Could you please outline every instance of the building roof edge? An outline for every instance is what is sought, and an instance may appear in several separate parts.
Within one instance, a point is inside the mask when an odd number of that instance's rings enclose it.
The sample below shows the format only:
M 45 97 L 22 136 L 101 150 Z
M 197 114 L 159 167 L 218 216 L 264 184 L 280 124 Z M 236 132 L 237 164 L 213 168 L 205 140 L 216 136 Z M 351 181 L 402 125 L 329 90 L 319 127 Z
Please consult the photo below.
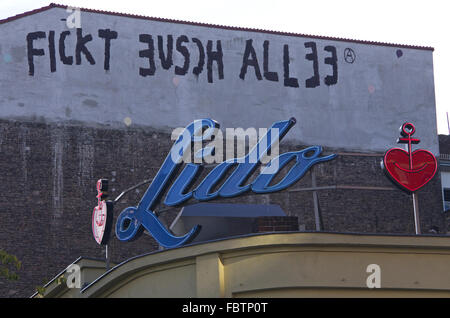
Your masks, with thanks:
M 230 26 L 197 22 L 187 21 L 172 19 L 152 17 L 141 15 L 108 11 L 85 8 L 79 8 L 80 10 L 85 12 L 102 14 L 147 20 L 161 22 L 173 23 L 211 28 L 228 30 L 252 32 L 286 36 L 309 38 L 323 40 L 327 40 L 343 42 L 348 42 L 367 45 L 371 45 L 392 47 L 412 49 L 434 51 L 433 47 L 402 44 L 352 39 L 343 38 L 337 37 L 313 35 L 280 31 L 251 28 Z M 9 22 L 54 8 L 60 8 L 65 9 L 71 6 L 61 4 L 51 3 L 49 5 L 0 20 L 0 25 Z

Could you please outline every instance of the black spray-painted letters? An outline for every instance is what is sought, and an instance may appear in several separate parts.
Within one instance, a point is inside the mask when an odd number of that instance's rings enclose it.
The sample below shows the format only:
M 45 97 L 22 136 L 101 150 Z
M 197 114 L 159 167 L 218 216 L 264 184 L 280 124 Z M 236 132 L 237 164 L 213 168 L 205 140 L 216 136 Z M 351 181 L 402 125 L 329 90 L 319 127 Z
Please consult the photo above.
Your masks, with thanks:
M 189 73 L 191 59 L 191 55 L 188 46 L 190 42 L 195 43 L 195 49 L 198 53 L 198 60 L 195 67 L 192 69 L 192 73 L 198 77 L 203 71 L 206 55 L 207 72 L 207 79 L 209 83 L 213 83 L 213 63 L 217 64 L 217 76 L 219 80 L 224 79 L 224 68 L 222 47 L 220 40 L 216 41 L 215 48 L 213 40 L 208 40 L 206 44 L 206 54 L 203 43 L 197 38 L 193 38 L 189 39 L 186 35 L 182 35 L 176 38 L 176 42 L 175 48 L 178 54 L 183 57 L 183 64 L 179 65 L 175 65 L 174 72 L 177 75 L 185 75 Z M 139 34 L 139 42 L 146 43 L 146 48 L 139 51 L 139 57 L 144 58 L 148 60 L 148 67 L 139 67 L 139 74 L 144 77 L 149 76 L 154 76 L 159 64 L 163 70 L 170 70 L 173 65 L 173 55 L 174 39 L 173 35 L 169 35 L 165 38 L 159 34 L 157 37 L 157 49 L 151 34 Z M 155 62 L 156 50 L 158 50 L 159 63 Z
M 92 34 L 84 34 L 82 28 L 77 28 L 75 32 L 75 61 L 76 65 L 82 64 L 83 56 L 92 66 L 96 63 L 89 47 L 90 42 L 94 40 Z M 27 34 L 26 40 L 27 44 L 27 51 L 29 71 L 29 76 L 34 76 L 35 72 L 34 61 L 36 56 L 44 56 L 46 54 L 43 48 L 38 46 L 43 42 L 37 40 L 47 38 L 46 32 L 38 31 Z M 109 70 L 110 68 L 111 40 L 118 38 L 118 33 L 109 29 L 98 29 L 98 36 L 100 39 L 104 39 L 104 70 Z M 73 61 L 74 59 L 72 55 L 68 56 L 67 54 L 65 45 L 68 38 L 72 33 L 71 31 L 64 31 L 59 34 L 58 49 L 60 60 L 64 65 L 73 65 Z M 52 30 L 48 32 L 48 56 L 50 63 L 50 72 L 56 72 L 56 58 L 55 31 Z
M 263 75 L 262 77 L 258 59 L 257 48 L 254 44 L 252 38 L 246 41 L 241 70 L 240 68 L 239 78 L 245 80 L 249 69 L 254 70 L 255 78 L 259 81 L 265 79 L 269 81 L 278 82 L 278 73 L 275 71 L 269 71 L 269 64 L 270 56 L 269 51 L 270 43 L 266 40 L 263 44 Z M 304 43 L 305 53 L 304 58 L 312 63 L 312 70 L 300 70 L 300 73 L 311 74 L 307 72 L 312 72 L 312 76 L 305 78 L 304 87 L 309 88 L 313 88 L 320 86 L 319 59 L 318 49 L 315 42 L 310 41 Z M 284 44 L 282 48 L 282 63 L 283 85 L 286 87 L 300 87 L 301 85 L 298 78 L 291 76 L 291 70 L 295 67 L 291 63 L 291 56 L 298 55 L 290 48 L 288 44 Z M 331 56 L 326 56 L 323 60 L 323 64 L 330 65 L 326 67 L 332 72 L 323 78 L 323 83 L 328 86 L 337 84 L 338 80 L 338 69 L 336 48 L 333 46 L 326 46 L 322 49 Z
M 331 86 L 338 83 L 338 56 L 336 47 L 331 45 L 321 46 L 313 41 L 306 41 L 300 47 L 281 43 L 270 43 L 269 39 L 261 42 L 247 39 L 242 49 L 242 63 L 232 63 L 232 68 L 241 67 L 228 72 L 237 72 L 237 77 L 244 81 L 256 80 L 260 81 L 281 82 L 283 86 L 295 88 L 301 87 L 310 88 L 315 88 L 321 85 Z M 224 79 L 225 58 L 221 40 L 203 40 L 185 35 L 175 36 L 171 34 L 163 35 L 155 35 L 143 33 L 138 35 L 136 42 L 139 47 L 138 56 L 139 61 L 137 73 L 142 77 L 156 76 L 160 72 L 168 71 L 179 76 L 187 76 L 191 74 L 197 77 L 204 73 L 208 83 Z M 39 31 L 30 33 L 26 35 L 29 76 L 35 76 L 35 62 L 46 61 L 41 57 L 46 55 L 50 62 L 50 72 L 57 72 L 57 54 L 62 65 L 95 65 L 97 60 L 101 60 L 102 56 L 95 51 L 100 45 L 103 55 L 103 69 L 108 72 L 111 68 L 111 58 L 114 47 L 114 41 L 119 38 L 117 31 L 107 29 L 99 29 L 97 33 L 91 34 L 81 28 L 71 31 L 63 31 L 58 34 L 51 30 L 47 32 Z M 75 48 L 73 52 L 66 48 L 66 43 Z M 48 42 L 48 51 L 44 44 Z

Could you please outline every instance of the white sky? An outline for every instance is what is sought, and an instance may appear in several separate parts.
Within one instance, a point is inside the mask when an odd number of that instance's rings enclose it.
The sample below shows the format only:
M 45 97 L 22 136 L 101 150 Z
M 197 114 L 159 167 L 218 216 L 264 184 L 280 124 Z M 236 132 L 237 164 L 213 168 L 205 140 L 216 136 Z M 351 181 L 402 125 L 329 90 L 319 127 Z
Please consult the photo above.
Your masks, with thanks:
M 145 1 L 131 0 L 112 1 L 108 0 L 61 0 L 61 4 L 73 6 L 166 18 L 208 23 L 319 35 L 374 41 L 434 47 L 434 69 L 438 133 L 449 134 L 446 112 L 450 112 L 450 83 L 447 77 L 450 70 L 450 40 L 448 34 L 450 27 L 450 11 L 446 5 L 448 1 L 434 0 L 379 0 L 375 1 L 351 0 L 310 0 L 306 1 L 296 0 L 189 0 L 149 0 Z M 0 5 L 0 19 L 48 5 L 51 0 L 1 0 Z

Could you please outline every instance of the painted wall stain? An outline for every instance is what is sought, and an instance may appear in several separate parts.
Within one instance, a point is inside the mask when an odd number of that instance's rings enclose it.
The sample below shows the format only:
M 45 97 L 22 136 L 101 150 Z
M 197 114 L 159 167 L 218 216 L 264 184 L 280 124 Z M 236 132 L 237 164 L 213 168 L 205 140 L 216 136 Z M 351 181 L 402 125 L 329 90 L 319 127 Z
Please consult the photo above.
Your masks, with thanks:
M 98 106 L 98 102 L 92 99 L 86 99 L 82 102 L 83 104 L 83 105 L 93 108 L 97 107 Z
M 71 108 L 67 107 L 65 109 L 65 113 L 66 117 L 71 117 L 72 112 Z
M 85 189 L 89 189 L 89 185 L 90 187 L 93 179 L 94 179 L 93 175 L 94 175 L 93 171 L 94 157 L 94 146 L 91 144 L 83 144 L 78 146 L 79 164 L 79 185 Z
M 53 129 L 51 135 L 53 147 L 53 165 L 52 169 L 53 181 L 53 216 L 51 220 L 53 226 L 59 223 L 58 220 L 62 215 L 63 213 L 63 195 L 64 191 L 63 174 L 63 166 L 64 144 L 64 131 L 61 129 Z
M 13 61 L 19 63 L 25 60 L 25 58 L 27 55 L 26 47 L 24 46 L 15 46 L 17 47 L 12 47 L 10 53 L 11 51 L 11 54 Z

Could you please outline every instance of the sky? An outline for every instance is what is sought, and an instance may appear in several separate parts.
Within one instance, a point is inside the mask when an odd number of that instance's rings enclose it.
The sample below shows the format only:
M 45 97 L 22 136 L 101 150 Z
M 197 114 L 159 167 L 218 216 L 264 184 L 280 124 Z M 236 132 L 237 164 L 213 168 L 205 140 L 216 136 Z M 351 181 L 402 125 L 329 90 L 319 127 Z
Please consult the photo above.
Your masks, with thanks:
M 122 1 L 100 0 L 61 0 L 60 4 L 79 7 L 144 15 L 148 16 L 214 24 L 271 30 L 362 40 L 434 47 L 433 57 L 438 134 L 450 134 L 447 116 L 450 116 L 450 89 L 447 74 L 450 70 L 450 41 L 447 34 L 450 29 L 450 19 L 446 1 L 436 0 L 421 1 L 413 0 L 379 0 L 375 1 L 353 0 L 334 1 L 330 0 L 301 1 L 279 0 L 184 0 L 150 0 L 144 1 L 130 0 Z M 0 19 L 48 5 L 51 0 L 1 0 L 0 5 Z

